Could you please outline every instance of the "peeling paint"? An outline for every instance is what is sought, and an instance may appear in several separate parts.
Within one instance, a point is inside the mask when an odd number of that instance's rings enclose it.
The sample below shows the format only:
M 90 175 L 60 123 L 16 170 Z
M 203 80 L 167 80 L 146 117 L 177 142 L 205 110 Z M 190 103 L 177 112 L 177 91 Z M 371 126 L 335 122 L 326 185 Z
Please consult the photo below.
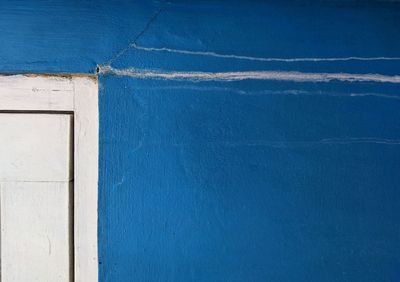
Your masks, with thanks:
M 215 81 L 226 82 L 246 80 L 267 80 L 282 81 L 305 82 L 329 82 L 333 81 L 356 82 L 396 83 L 400 83 L 400 75 L 391 76 L 378 74 L 362 74 L 340 73 L 313 73 L 297 72 L 275 71 L 250 71 L 228 72 L 164 72 L 151 70 L 131 69 L 118 69 L 108 66 L 99 66 L 99 74 L 110 74 L 120 76 L 124 76 L 145 79 L 183 80 L 194 81 L 192 82 L 211 81 Z

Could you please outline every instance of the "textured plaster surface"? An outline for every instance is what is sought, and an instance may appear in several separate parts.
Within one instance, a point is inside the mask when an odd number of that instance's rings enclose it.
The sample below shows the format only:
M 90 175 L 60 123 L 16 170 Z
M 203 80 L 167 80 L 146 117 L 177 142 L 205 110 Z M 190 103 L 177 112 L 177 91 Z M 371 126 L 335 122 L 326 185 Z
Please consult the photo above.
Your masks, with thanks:
M 400 185 L 400 96 L 399 92 L 400 58 L 400 3 L 390 1 L 291 1 L 284 3 L 273 1 L 71 1 L 28 1 L 0 2 L 0 71 L 4 73 L 22 72 L 41 73 L 77 73 L 98 74 L 100 81 L 99 268 L 101 281 L 395 281 L 400 278 Z

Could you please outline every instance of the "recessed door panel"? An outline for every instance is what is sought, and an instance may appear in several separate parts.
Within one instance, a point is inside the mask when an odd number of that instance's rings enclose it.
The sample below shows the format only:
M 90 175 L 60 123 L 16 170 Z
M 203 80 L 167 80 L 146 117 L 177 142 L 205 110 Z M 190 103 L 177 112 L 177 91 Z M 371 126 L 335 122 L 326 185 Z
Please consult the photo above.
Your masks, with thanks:
M 71 232 L 69 226 L 71 224 L 69 196 L 69 184 L 62 182 L 57 183 L 22 182 L 18 183 L 1 183 L 1 237 L 2 281 L 55 281 L 69 281 L 70 269 Z
M 0 113 L 0 174 L 1 262 L 1 282 L 23 282 L 27 281 L 54 282 L 72 281 L 73 277 L 73 219 L 73 209 L 72 152 L 72 116 L 65 114 L 42 114 Z
M 0 181 L 66 181 L 71 180 L 72 175 L 71 170 L 71 148 L 72 144 L 71 139 L 71 115 L 46 114 L 0 113 Z

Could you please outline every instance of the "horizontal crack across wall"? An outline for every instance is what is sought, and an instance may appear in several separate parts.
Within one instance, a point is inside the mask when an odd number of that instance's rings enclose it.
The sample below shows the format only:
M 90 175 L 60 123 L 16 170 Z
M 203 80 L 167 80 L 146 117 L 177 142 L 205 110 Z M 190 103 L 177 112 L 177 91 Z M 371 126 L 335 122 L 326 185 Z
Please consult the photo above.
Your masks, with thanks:
M 142 51 L 151 52 L 163 52 L 180 54 L 187 55 L 203 56 L 219 58 L 230 59 L 244 60 L 266 62 L 289 62 L 287 63 L 296 62 L 324 62 L 347 61 L 396 61 L 400 60 L 400 57 L 386 57 L 382 56 L 378 57 L 360 57 L 356 56 L 344 57 L 314 57 L 292 58 L 274 58 L 246 56 L 242 55 L 228 54 L 223 54 L 211 51 L 196 51 L 179 49 L 175 49 L 163 47 L 160 48 L 139 46 L 135 41 L 134 43 L 130 44 L 130 48 Z
M 145 79 L 179 80 L 196 82 L 207 81 L 215 81 L 226 82 L 246 80 L 264 80 L 281 81 L 304 82 L 328 82 L 332 81 L 355 82 L 395 83 L 396 84 L 400 83 L 400 76 L 396 75 L 392 76 L 379 74 L 364 74 L 342 73 L 317 73 L 281 71 L 248 71 L 226 72 L 178 72 L 176 71 L 166 72 L 142 69 L 117 69 L 110 66 L 99 66 L 97 71 L 101 74 L 111 74 L 119 76 L 124 76 Z

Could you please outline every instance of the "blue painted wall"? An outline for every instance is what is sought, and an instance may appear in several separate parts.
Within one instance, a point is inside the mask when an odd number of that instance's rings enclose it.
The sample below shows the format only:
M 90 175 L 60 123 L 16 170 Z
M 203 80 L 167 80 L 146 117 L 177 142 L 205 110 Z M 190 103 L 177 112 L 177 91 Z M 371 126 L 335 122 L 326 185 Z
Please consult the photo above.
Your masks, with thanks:
M 397 33 L 400 22 L 400 3 L 381 1 L 293 1 L 282 3 L 275 1 L 168 1 L 20 1 L 0 1 L 0 71 L 4 73 L 96 73 L 96 66 L 110 66 L 117 70 L 129 70 L 125 76 L 106 72 L 99 76 L 100 90 L 99 267 L 101 281 L 398 281 L 400 277 L 400 106 L 399 83 L 361 82 L 357 81 L 301 82 L 272 80 L 208 81 L 139 78 L 131 75 L 134 70 L 149 70 L 165 73 L 178 72 L 287 71 L 322 73 L 379 74 L 392 78 L 400 73 L 400 38 Z M 373 58 L 336 60 L 271 61 L 267 58 L 346 58 L 350 57 Z

